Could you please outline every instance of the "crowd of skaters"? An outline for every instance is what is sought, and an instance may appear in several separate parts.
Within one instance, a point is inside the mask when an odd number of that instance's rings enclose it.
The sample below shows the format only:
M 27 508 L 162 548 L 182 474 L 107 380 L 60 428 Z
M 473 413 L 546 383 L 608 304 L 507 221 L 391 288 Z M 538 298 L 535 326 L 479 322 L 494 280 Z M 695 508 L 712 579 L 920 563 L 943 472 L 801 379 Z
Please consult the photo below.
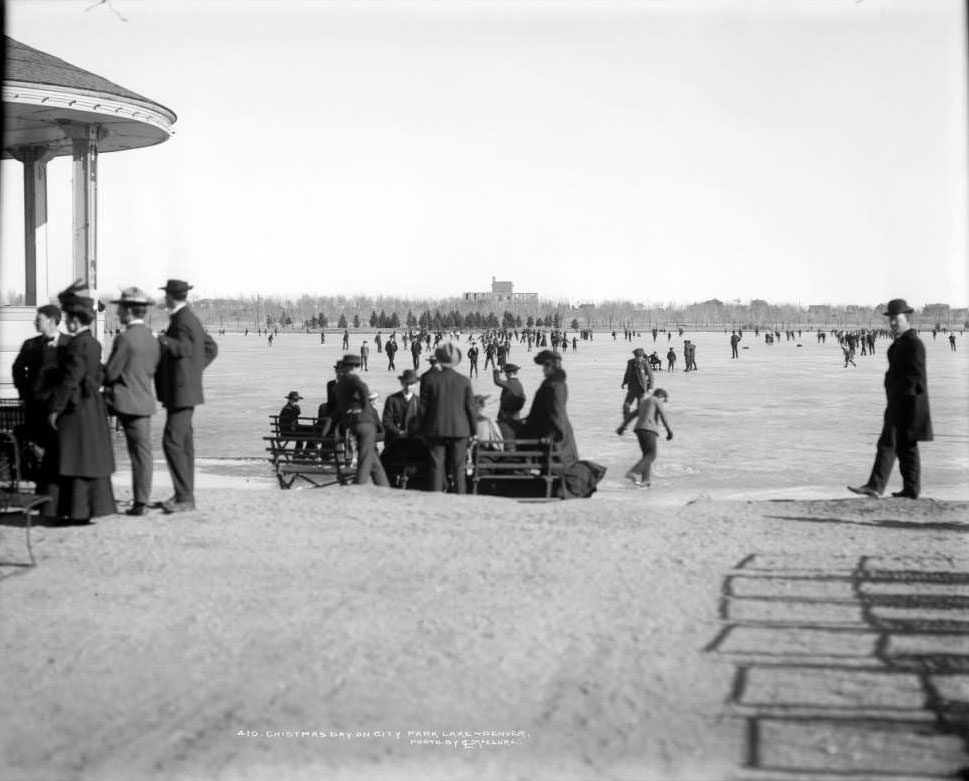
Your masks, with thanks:
M 188 283 L 171 279 L 162 289 L 172 319 L 157 340 L 143 323 L 147 308 L 155 303 L 138 288 L 126 289 L 114 303 L 125 330 L 117 333 L 109 360 L 102 366 L 99 343 L 89 336 L 95 301 L 77 283 L 59 296 L 60 306 L 39 307 L 36 323 L 40 335 L 25 343 L 14 366 L 14 378 L 25 407 L 30 437 L 40 455 L 38 487 L 51 497 L 51 512 L 58 518 L 81 522 L 116 510 L 109 482 L 114 466 L 110 443 L 97 422 L 111 412 L 124 432 L 132 465 L 133 501 L 127 514 L 140 515 L 157 506 L 169 513 L 194 508 L 194 450 L 191 420 L 193 407 L 202 403 L 201 374 L 218 350 L 187 304 Z M 558 442 L 568 461 L 578 461 L 566 407 L 568 394 L 561 354 L 578 348 L 579 336 L 556 328 L 496 328 L 464 336 L 459 332 L 427 329 L 378 332 L 373 339 L 375 352 L 386 355 L 388 371 L 396 371 L 395 358 L 400 349 L 410 351 L 414 366 L 397 377 L 401 387 L 377 412 L 378 396 L 370 392 L 359 373 L 369 371 L 371 354 L 368 339 L 337 363 L 313 425 L 313 432 L 351 437 L 355 449 L 358 483 L 389 483 L 377 446 L 382 441 L 384 452 L 419 443 L 432 463 L 431 490 L 466 491 L 465 468 L 469 443 L 487 441 L 495 447 L 514 447 L 515 437 L 546 437 Z M 631 425 L 640 442 L 643 457 L 626 475 L 636 486 L 648 486 L 660 425 L 673 437 L 665 415 L 666 391 L 655 387 L 654 373 L 664 370 L 659 352 L 636 347 L 620 386 L 625 392 L 618 434 Z M 176 493 L 164 502 L 151 503 L 150 421 L 157 398 L 167 409 L 163 446 Z M 896 339 L 898 331 L 894 325 L 883 329 L 815 330 L 822 345 L 830 334 L 844 350 L 846 368 L 857 354 L 875 355 L 877 339 Z M 519 367 L 508 359 L 514 346 L 538 352 L 534 361 L 543 367 L 544 378 L 527 416 L 521 417 L 527 396 L 518 377 Z M 501 394 L 496 422 L 484 416 L 485 396 L 471 394 L 470 377 L 478 377 L 481 360 Z M 298 430 L 302 396 L 294 390 L 280 414 L 280 426 Z M 697 371 L 694 342 L 683 339 L 683 372 Z M 781 329 L 750 329 L 770 346 L 781 339 Z M 729 334 L 731 358 L 737 360 L 744 331 L 738 328 Z M 678 357 L 671 343 L 666 354 L 666 371 L 675 371 Z M 934 327 L 933 340 L 941 331 L 955 351 L 956 333 Z M 784 329 L 786 341 L 799 341 L 803 330 Z M 256 330 L 272 344 L 279 329 Z M 630 342 L 644 334 L 625 328 L 622 338 Z M 464 346 L 467 359 L 467 378 L 458 368 Z M 349 351 L 350 331 L 343 330 L 342 346 Z M 418 375 L 423 356 L 431 367 Z M 593 339 L 592 332 L 581 332 L 582 341 Z M 654 344 L 662 332 L 652 328 Z M 67 334 L 58 328 L 63 315 Z

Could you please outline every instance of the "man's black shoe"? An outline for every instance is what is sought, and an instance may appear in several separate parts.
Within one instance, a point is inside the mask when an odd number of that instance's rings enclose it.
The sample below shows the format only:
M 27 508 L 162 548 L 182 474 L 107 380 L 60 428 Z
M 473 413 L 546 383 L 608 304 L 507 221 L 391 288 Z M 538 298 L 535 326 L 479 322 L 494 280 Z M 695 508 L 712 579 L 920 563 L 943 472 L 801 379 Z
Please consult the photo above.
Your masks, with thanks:
M 879 494 L 876 490 L 867 485 L 857 486 L 858 487 L 847 486 L 848 490 L 854 493 L 872 498 L 878 498 Z
M 900 491 L 892 493 L 892 497 L 896 498 L 900 498 L 917 499 L 918 497 L 917 495 L 905 490 Z
M 148 514 L 148 510 L 146 504 L 142 503 L 134 503 L 129 509 L 125 511 L 125 514 L 129 516 L 143 516 Z

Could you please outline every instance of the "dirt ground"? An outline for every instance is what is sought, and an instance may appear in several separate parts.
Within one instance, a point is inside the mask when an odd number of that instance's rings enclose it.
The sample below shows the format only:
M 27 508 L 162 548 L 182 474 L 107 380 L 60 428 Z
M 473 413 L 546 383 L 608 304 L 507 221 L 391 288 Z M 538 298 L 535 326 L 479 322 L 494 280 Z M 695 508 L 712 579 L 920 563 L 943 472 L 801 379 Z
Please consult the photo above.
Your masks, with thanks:
M 13 780 L 137 779 L 634 779 L 821 778 L 851 770 L 852 778 L 881 778 L 887 760 L 918 778 L 968 765 L 961 740 L 927 725 L 942 723 L 923 698 L 907 690 L 906 666 L 923 657 L 948 676 L 931 682 L 944 703 L 969 705 L 965 636 L 969 503 L 895 500 L 715 502 L 703 498 L 680 507 L 653 507 L 640 491 L 543 504 L 353 487 L 298 491 L 201 490 L 199 511 L 171 516 L 107 517 L 88 527 L 35 528 L 31 534 L 38 567 L 25 569 L 24 529 L 0 526 L 2 744 L 1 777 Z M 937 589 L 912 601 L 866 602 L 862 571 L 878 560 L 882 570 L 928 570 L 912 587 Z M 836 725 L 821 736 L 784 732 L 805 708 Z M 917 642 L 929 620 L 948 646 L 891 656 L 893 644 Z M 882 675 L 887 687 L 846 685 L 844 675 Z M 802 595 L 843 581 L 854 590 L 843 597 Z M 845 747 L 845 725 L 861 725 L 862 735 Z M 873 584 L 897 587 L 902 577 L 891 573 Z M 867 651 L 844 645 L 878 635 Z

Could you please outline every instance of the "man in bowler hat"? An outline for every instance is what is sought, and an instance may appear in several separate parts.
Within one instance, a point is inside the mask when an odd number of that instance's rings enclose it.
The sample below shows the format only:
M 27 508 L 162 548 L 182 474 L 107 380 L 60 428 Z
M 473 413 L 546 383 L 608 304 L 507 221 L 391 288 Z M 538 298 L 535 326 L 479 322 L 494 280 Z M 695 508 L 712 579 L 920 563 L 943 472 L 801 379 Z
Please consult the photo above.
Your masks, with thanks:
M 892 493 L 893 497 L 916 499 L 920 493 L 920 460 L 918 448 L 918 441 L 932 441 L 933 435 L 928 399 L 924 345 L 909 324 L 908 317 L 914 310 L 902 299 L 895 299 L 889 302 L 885 316 L 889 317 L 890 328 L 894 335 L 894 341 L 888 349 L 888 368 L 884 382 L 887 400 L 882 431 L 877 443 L 875 461 L 868 481 L 863 485 L 849 488 L 852 492 L 875 498 L 883 494 L 897 456 L 903 481 L 902 491 Z
M 155 377 L 157 395 L 167 412 L 163 438 L 163 448 L 175 491 L 172 497 L 160 505 L 167 514 L 195 509 L 194 480 L 194 434 L 192 424 L 194 408 L 203 403 L 202 372 L 215 358 L 218 352 L 216 343 L 204 330 L 200 321 L 188 306 L 187 295 L 192 286 L 183 280 L 169 279 L 162 289 L 165 293 L 165 307 L 170 311 L 170 321 L 165 335 L 159 337 L 160 360 Z
M 454 493 L 466 494 L 466 464 L 468 440 L 475 430 L 477 413 L 470 379 L 453 369 L 461 361 L 461 351 L 453 344 L 449 342 L 439 346 L 435 352 L 439 369 L 428 370 L 421 378 L 419 406 L 422 432 L 428 444 L 431 463 L 431 491 L 443 491 L 446 483 L 445 472 L 450 474 Z
M 140 288 L 130 287 L 122 291 L 121 298 L 110 303 L 116 304 L 118 317 L 126 329 L 114 339 L 111 354 L 105 367 L 104 382 L 106 400 L 123 428 L 132 469 L 133 503 L 125 514 L 133 516 L 146 515 L 152 486 L 153 464 L 151 445 L 151 417 L 156 410 L 153 382 L 160 355 L 159 345 L 144 321 L 148 307 L 154 303 Z

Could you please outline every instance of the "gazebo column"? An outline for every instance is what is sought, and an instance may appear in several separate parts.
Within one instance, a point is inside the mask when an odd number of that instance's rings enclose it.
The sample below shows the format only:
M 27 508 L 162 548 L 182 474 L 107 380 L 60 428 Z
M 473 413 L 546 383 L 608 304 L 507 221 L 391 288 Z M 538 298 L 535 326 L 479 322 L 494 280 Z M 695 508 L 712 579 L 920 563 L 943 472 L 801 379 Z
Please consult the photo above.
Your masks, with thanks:
M 45 146 L 27 146 L 15 150 L 13 154 L 24 166 L 23 176 L 24 180 L 25 298 L 25 306 L 38 306 L 39 290 L 46 304 L 48 294 L 47 267 L 48 258 L 47 239 L 47 163 L 53 156 Z
M 71 136 L 73 144 L 73 258 L 74 278 L 83 280 L 92 291 L 97 288 L 97 145 L 99 133 L 98 125 L 72 126 Z

